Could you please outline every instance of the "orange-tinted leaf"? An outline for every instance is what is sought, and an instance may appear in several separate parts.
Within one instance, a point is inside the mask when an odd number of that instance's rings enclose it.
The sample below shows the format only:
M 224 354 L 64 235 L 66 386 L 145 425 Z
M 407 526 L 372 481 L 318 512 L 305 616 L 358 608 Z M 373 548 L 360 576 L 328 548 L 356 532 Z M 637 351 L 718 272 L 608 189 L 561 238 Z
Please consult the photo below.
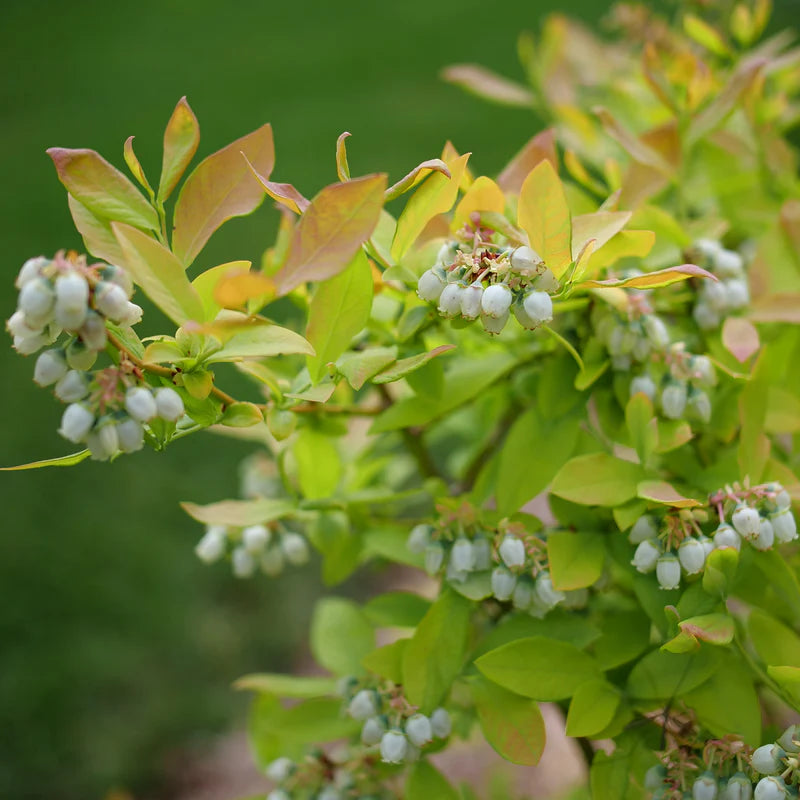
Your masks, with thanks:
M 217 285 L 224 276 L 230 273 L 236 274 L 250 269 L 252 262 L 240 260 L 223 264 L 210 268 L 199 275 L 192 281 L 192 285 L 200 296 L 205 312 L 204 320 L 209 321 L 215 318 L 222 307 L 216 301 L 214 296 Z
M 93 150 L 81 149 L 49 148 L 46 153 L 52 158 L 61 182 L 73 196 L 96 216 L 106 220 L 119 221 L 144 230 L 158 230 L 159 224 L 157 212 L 125 176 Z
M 441 158 L 446 164 L 451 165 L 462 155 L 457 151 L 452 142 L 448 140 L 445 144 L 442 151 Z M 465 192 L 469 189 L 475 179 L 469 168 L 465 166 L 459 186 L 460 191 Z
M 518 207 L 518 223 L 528 235 L 531 247 L 538 253 L 557 278 L 564 273 L 571 261 L 571 240 L 572 234 L 570 214 L 563 186 L 553 166 L 548 160 L 544 160 L 535 167 L 525 180 L 520 191 Z
M 706 278 L 717 281 L 717 279 L 713 274 L 702 268 L 692 264 L 686 264 L 663 269 L 621 280 L 611 279 L 599 281 L 593 280 L 586 281 L 579 285 L 583 288 L 592 288 L 601 289 L 614 287 L 619 288 L 634 288 L 647 289 L 660 288 L 676 282 L 693 278 Z
M 493 180 L 485 176 L 480 176 L 475 181 L 456 207 L 451 228 L 455 231 L 469 221 L 469 217 L 472 212 L 493 212 L 503 214 L 505 207 L 505 199 L 502 191 Z
M 614 236 L 622 230 L 632 216 L 632 211 L 601 211 L 577 216 L 572 219 L 572 258 L 576 259 L 590 239 L 595 240 L 594 251 L 598 250 Z
M 672 485 L 664 481 L 644 481 L 639 483 L 637 487 L 637 494 L 640 498 L 672 507 L 683 508 L 688 508 L 699 507 L 703 504 L 694 499 L 685 497 L 676 491 Z
M 123 151 L 124 159 L 129 169 L 139 183 L 148 193 L 151 198 L 153 198 L 153 191 L 146 177 L 143 169 L 133 149 L 133 144 L 134 136 L 131 136 L 125 141 Z
M 450 171 L 446 163 L 440 159 L 430 159 L 421 163 L 399 181 L 387 189 L 385 193 L 385 202 L 388 202 L 398 197 L 423 181 L 431 172 L 435 171 L 439 172 L 448 178 L 452 177 Z
M 160 309 L 176 323 L 181 324 L 189 320 L 201 321 L 204 315 L 202 302 L 198 294 L 187 278 L 183 265 L 166 247 L 143 232 L 131 226 L 116 222 L 111 224 L 113 232 L 122 250 L 124 256 L 122 264 L 129 272 L 134 280 Z
M 745 318 L 728 316 L 725 320 L 722 330 L 722 342 L 725 347 L 740 363 L 744 363 L 759 350 L 760 344 L 758 332 L 753 324 Z
M 243 152 L 244 160 L 254 176 L 257 180 L 265 192 L 277 202 L 294 212 L 298 214 L 303 214 L 310 204 L 310 201 L 301 194 L 292 184 L 272 182 L 260 174 L 252 164 Z
M 346 131 L 337 138 L 336 153 L 336 157 L 337 173 L 340 181 L 346 181 L 350 179 L 350 171 L 347 156 L 346 143 L 346 139 L 352 135 Z
M 161 203 L 170 196 L 195 154 L 199 143 L 200 137 L 199 124 L 184 95 L 177 104 L 171 116 L 164 133 L 162 166 L 157 197 Z
M 295 231 L 285 264 L 274 276 L 279 295 L 284 295 L 303 282 L 325 280 L 341 272 L 350 262 L 358 249 L 370 236 L 376 225 L 382 208 L 386 174 L 376 174 L 325 187 L 314 199 L 302 217 Z
M 800 293 L 782 293 L 759 298 L 753 305 L 748 316 L 750 320 L 757 322 L 785 322 L 793 324 L 800 324 Z
M 503 105 L 519 107 L 529 107 L 533 104 L 534 98 L 532 92 L 524 86 L 497 74 L 479 65 L 471 64 L 457 64 L 446 68 L 442 72 L 443 79 L 458 86 L 483 99 Z
M 274 149 L 271 125 L 267 124 L 204 159 L 193 171 L 182 186 L 175 206 L 172 248 L 178 259 L 188 267 L 214 232 L 228 219 L 251 213 L 263 200 L 262 188 L 252 175 L 242 155 L 262 174 L 270 175 L 274 162 Z
M 111 229 L 110 221 L 97 216 L 72 196 L 68 193 L 68 204 L 76 228 L 82 236 L 87 252 L 98 258 L 117 264 L 122 262 L 123 257 L 122 251 Z
M 274 293 L 275 289 L 274 283 L 260 272 L 255 272 L 248 269 L 243 269 L 236 271 L 227 271 L 215 285 L 213 296 L 216 303 L 223 308 L 238 309 L 246 305 L 248 300 Z
M 398 260 L 405 254 L 429 222 L 435 217 L 450 210 L 457 197 L 462 175 L 470 154 L 465 154 L 449 165 L 451 172 L 450 178 L 439 172 L 432 173 L 416 191 L 409 200 L 399 218 L 391 250 L 392 259 Z
M 544 160 L 549 160 L 555 169 L 558 165 L 555 147 L 555 134 L 553 129 L 546 129 L 529 140 L 526 144 L 514 157 L 498 176 L 497 183 L 504 192 L 511 194 L 519 194 L 524 180 L 539 163 Z
M 593 111 L 598 117 L 609 135 L 619 143 L 634 160 L 651 167 L 663 173 L 668 174 L 672 173 L 672 167 L 657 150 L 643 142 L 620 123 L 616 119 L 609 111 L 601 107 L 597 107 Z
M 732 640 L 734 635 L 734 625 L 733 620 L 728 614 L 716 613 L 689 618 L 678 623 L 680 630 L 686 634 L 700 640 L 719 645 L 729 644 Z

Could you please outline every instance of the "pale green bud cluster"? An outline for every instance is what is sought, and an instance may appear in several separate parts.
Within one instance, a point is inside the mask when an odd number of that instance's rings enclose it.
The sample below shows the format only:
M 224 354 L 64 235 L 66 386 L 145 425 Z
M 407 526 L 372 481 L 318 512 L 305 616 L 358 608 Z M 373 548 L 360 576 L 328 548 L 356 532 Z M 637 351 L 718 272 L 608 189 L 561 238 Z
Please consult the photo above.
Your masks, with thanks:
M 696 262 L 717 276 L 717 281 L 703 280 L 693 312 L 694 320 L 702 330 L 713 330 L 719 327 L 728 314 L 746 309 L 750 302 L 750 292 L 746 274 L 744 260 L 740 253 L 724 248 L 719 241 L 710 239 L 698 239 L 692 246 L 691 250 Z

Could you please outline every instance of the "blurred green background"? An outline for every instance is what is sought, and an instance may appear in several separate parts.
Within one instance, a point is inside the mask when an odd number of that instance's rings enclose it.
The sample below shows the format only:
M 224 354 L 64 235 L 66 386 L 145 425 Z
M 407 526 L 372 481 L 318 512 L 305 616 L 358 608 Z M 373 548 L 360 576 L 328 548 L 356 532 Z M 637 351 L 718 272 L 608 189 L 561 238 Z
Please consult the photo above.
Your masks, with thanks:
M 122 142 L 133 133 L 144 169 L 157 180 L 163 127 L 176 101 L 185 93 L 201 123 L 201 157 L 270 120 L 275 130 L 277 157 L 274 179 L 293 182 L 308 196 L 335 179 L 334 151 L 337 134 L 350 130 L 349 155 L 354 175 L 382 169 L 395 180 L 423 159 L 438 156 L 447 137 L 462 151 L 472 150 L 474 168 L 492 174 L 539 128 L 530 112 L 488 106 L 437 80 L 440 67 L 456 61 L 477 61 L 519 78 L 514 42 L 520 28 L 537 28 L 540 17 L 554 9 L 596 22 L 607 10 L 608 2 L 484 2 L 477 0 L 407 0 L 402 3 L 243 0 L 227 4 L 204 1 L 148 0 L 122 5 L 100 0 L 11 2 L 0 11 L 0 214 L 5 265 L 0 290 L 0 316 L 7 319 L 15 307 L 14 275 L 26 257 L 82 246 L 69 217 L 64 192 L 44 151 L 48 146 L 93 147 L 122 169 Z M 112 787 L 123 787 L 139 798 L 169 797 L 162 775 L 177 751 L 198 746 L 213 732 L 244 724 L 247 700 L 229 690 L 231 680 L 246 671 L 287 668 L 303 649 L 311 606 L 320 589 L 312 570 L 271 581 L 236 582 L 225 567 L 204 568 L 191 553 L 201 529 L 179 510 L 177 500 L 209 501 L 237 495 L 237 464 L 253 447 L 207 435 L 182 440 L 165 455 L 145 452 L 105 466 L 87 462 L 74 469 L 2 474 L 0 485 L 3 520 L 0 535 L 0 796 L 9 800 L 103 798 Z M 31 381 L 33 362 L 1 347 L 0 368 L 6 390 L 0 396 L 3 465 L 71 452 L 56 433 L 62 407 Z M 267 203 L 250 218 L 229 223 L 204 252 L 193 270 L 238 258 L 257 259 L 271 236 L 278 213 Z M 775 26 L 797 18 L 800 2 L 779 3 Z

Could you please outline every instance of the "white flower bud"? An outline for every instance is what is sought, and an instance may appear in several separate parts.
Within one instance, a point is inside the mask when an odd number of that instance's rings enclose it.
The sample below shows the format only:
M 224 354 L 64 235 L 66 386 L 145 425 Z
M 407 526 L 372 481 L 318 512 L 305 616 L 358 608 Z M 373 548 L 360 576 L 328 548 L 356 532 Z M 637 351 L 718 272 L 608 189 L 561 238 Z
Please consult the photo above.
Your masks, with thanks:
M 86 306 L 76 309 L 65 309 L 57 305 L 55 311 L 55 315 L 54 319 L 58 326 L 68 331 L 73 332 L 80 330 L 86 321 L 88 310 Z
M 233 574 L 238 578 L 248 578 L 252 576 L 256 568 L 256 562 L 252 555 L 242 546 L 238 546 L 232 551 L 231 556 Z
M 35 328 L 30 326 L 27 321 L 25 314 L 22 310 L 16 310 L 7 321 L 6 328 L 13 337 L 31 337 L 40 335 L 42 332 L 41 328 Z
M 127 312 L 129 303 L 128 296 L 123 288 L 116 284 L 108 281 L 102 281 L 95 287 L 94 294 L 94 307 L 105 316 L 115 322 L 117 322 L 125 317 Z
M 472 548 L 474 559 L 474 565 L 473 569 L 477 571 L 483 571 L 488 569 L 492 566 L 491 559 L 491 545 L 486 537 L 480 536 L 474 539 L 472 543 Z
M 430 719 L 432 731 L 435 737 L 441 739 L 447 739 L 450 735 L 452 726 L 450 716 L 446 709 L 440 707 L 433 711 Z
M 744 262 L 742 257 L 738 252 L 721 248 L 713 255 L 713 262 L 714 270 L 721 278 L 740 278 L 743 274 Z
M 741 549 L 741 539 L 738 533 L 731 526 L 726 523 L 721 523 L 718 527 L 713 536 L 713 540 L 715 549 L 720 549 L 724 547 L 734 547 L 737 551 Z
M 770 743 L 757 748 L 753 753 L 751 760 L 752 767 L 758 772 L 765 775 L 778 774 L 784 770 L 783 760 L 786 756 L 786 752 L 776 743 Z
M 167 421 L 176 422 L 184 415 L 184 404 L 179 394 L 173 389 L 169 387 L 162 387 L 155 390 L 155 399 L 158 416 Z
M 464 570 L 458 570 L 452 559 L 448 560 L 445 576 L 447 581 L 455 583 L 462 583 L 466 581 L 470 573 Z
M 430 541 L 430 536 L 433 530 L 431 526 L 426 524 L 417 524 L 411 531 L 407 540 L 407 547 L 413 554 L 422 554 Z
M 385 726 L 381 717 L 373 716 L 365 721 L 361 733 L 361 739 L 362 743 L 368 746 L 372 746 L 378 744 L 381 740 L 386 730 Z
M 770 521 L 765 518 L 761 518 L 759 532 L 758 536 L 751 540 L 753 545 L 756 549 L 764 551 L 768 550 L 773 546 L 775 538 L 774 530 Z
M 309 559 L 309 549 L 306 540 L 301 534 L 294 532 L 286 532 L 281 536 L 280 545 L 283 553 L 289 563 L 295 566 L 301 566 L 307 563 Z
M 665 324 L 659 317 L 653 314 L 650 314 L 643 317 L 643 325 L 647 336 L 654 346 L 659 349 L 664 349 L 669 344 L 670 340 L 669 334 Z
M 634 346 L 631 354 L 633 360 L 640 362 L 647 362 L 651 349 L 651 342 L 646 338 L 639 338 Z
M 638 544 L 648 539 L 654 539 L 658 534 L 658 528 L 652 516 L 646 514 L 638 518 L 628 534 L 629 541 L 633 544 Z
M 736 310 L 743 308 L 749 304 L 750 300 L 750 294 L 747 282 L 743 279 L 733 279 L 725 282 L 726 291 L 729 308 Z
M 432 576 L 439 572 L 443 563 L 444 557 L 444 547 L 438 542 L 432 542 L 425 548 L 425 569 L 428 574 Z
M 687 400 L 687 388 L 684 383 L 672 381 L 662 390 L 661 397 L 661 405 L 664 416 L 670 419 L 680 419 L 685 411 Z
M 754 796 L 754 800 L 784 800 L 788 797 L 785 783 L 782 778 L 774 776 L 770 776 L 761 779 L 756 786 Z
M 714 261 L 723 248 L 721 244 L 718 240 L 707 238 L 698 238 L 691 246 L 692 250 L 699 254 L 699 256 L 707 260 Z
M 522 304 L 525 311 L 529 318 L 534 322 L 536 326 L 549 322 L 553 319 L 553 308 L 551 296 L 543 291 L 534 290 L 527 293 L 524 298 Z
M 785 509 L 770 515 L 770 520 L 774 531 L 775 539 L 780 543 L 786 543 L 794 540 L 798 538 L 796 521 L 790 509 Z
M 421 748 L 433 739 L 433 732 L 429 718 L 419 712 L 410 717 L 405 723 L 405 732 L 408 739 L 415 746 Z
M 129 417 L 117 424 L 117 434 L 119 442 L 119 447 L 123 452 L 130 453 L 140 451 L 144 444 L 144 431 L 142 425 L 136 420 Z
M 712 539 L 704 535 L 701 535 L 696 538 L 703 546 L 706 559 L 715 548 L 714 543 Z
M 378 706 L 376 693 L 372 690 L 368 689 L 361 689 L 351 700 L 348 706 L 348 712 L 353 719 L 360 720 L 366 720 L 375 716 L 378 712 Z
M 716 310 L 712 309 L 710 305 L 701 301 L 693 307 L 693 316 L 698 326 L 701 330 L 709 330 L 716 329 L 720 323 L 720 315 Z
M 154 418 L 158 412 L 156 401 L 150 389 L 143 386 L 136 386 L 127 390 L 125 398 L 125 408 L 129 415 L 140 422 L 147 422 Z
M 554 274 L 549 268 L 545 268 L 538 278 L 535 283 L 537 288 L 549 294 L 555 294 L 560 288 L 560 284 Z
M 398 730 L 390 730 L 385 733 L 381 740 L 380 747 L 381 757 L 383 762 L 397 764 L 402 763 L 407 753 L 407 741 L 403 733 Z
M 781 735 L 776 742 L 782 749 L 788 753 L 796 753 L 800 752 L 800 724 L 793 724 L 788 727 Z
M 640 573 L 648 573 L 654 570 L 661 555 L 661 548 L 657 539 L 648 539 L 639 543 L 635 552 L 634 557 L 631 563 Z
M 52 349 L 44 352 L 39 355 L 35 364 L 34 373 L 34 380 L 39 386 L 46 387 L 58 381 L 67 373 L 68 369 L 66 360 L 63 351 L 56 349 Z
M 20 289 L 26 284 L 38 277 L 40 277 L 43 269 L 50 263 L 49 259 L 40 256 L 29 259 L 25 262 L 19 272 L 15 282 L 16 288 Z
M 91 349 L 98 351 L 103 350 L 105 346 L 107 338 L 107 333 L 104 320 L 102 316 L 91 310 L 88 310 L 85 321 L 80 328 L 79 334 L 84 343 Z
M 259 563 L 262 571 L 267 575 L 271 577 L 275 577 L 283 571 L 284 565 L 284 558 L 283 553 L 279 547 L 270 547 L 261 554 Z
M 55 303 L 55 293 L 50 282 L 42 278 L 33 278 L 22 287 L 19 296 L 19 308 L 23 311 L 31 326 L 34 319 L 38 321 L 44 320 L 42 327 L 51 318 Z
M 548 610 L 564 600 L 565 596 L 564 593 L 554 588 L 552 582 L 550 572 L 544 571 L 537 576 L 534 589 L 535 593 L 535 598 Z
M 87 307 L 89 295 L 89 285 L 84 276 L 74 271 L 58 275 L 55 281 L 56 309 L 63 311 L 81 311 Z
M 732 523 L 737 532 L 746 539 L 750 539 L 758 536 L 760 529 L 760 517 L 757 510 L 744 504 L 740 504 L 733 513 L 732 518 Z
M 254 554 L 260 553 L 268 543 L 270 538 L 270 531 L 263 525 L 253 525 L 244 528 L 241 533 L 242 537 L 242 544 L 249 553 Z
M 718 793 L 718 785 L 715 776 L 710 772 L 705 772 L 694 781 L 692 787 L 692 796 L 693 800 L 716 800 Z
M 542 261 L 541 257 L 530 246 L 524 245 L 516 248 L 512 253 L 510 258 L 512 269 L 520 271 L 528 271 L 535 270 Z
M 497 567 L 492 571 L 491 581 L 492 591 L 495 598 L 501 601 L 506 601 L 510 599 L 514 590 L 517 580 L 516 576 L 503 567 Z
M 466 537 L 459 537 L 454 544 L 450 556 L 450 562 L 453 566 L 454 570 L 461 572 L 469 572 L 474 568 L 475 562 L 475 557 L 471 543 Z
M 291 775 L 295 768 L 294 762 L 287 757 L 280 757 L 272 762 L 265 768 L 265 773 L 268 778 L 275 783 L 279 784 L 285 781 Z
M 536 322 L 527 314 L 521 302 L 515 302 L 511 309 L 514 316 L 520 325 L 527 330 L 535 330 L 538 326 Z
M 445 241 L 441 246 L 437 254 L 436 261 L 436 265 L 447 266 L 451 265 L 454 261 L 458 246 L 456 242 L 449 242 Z
M 73 403 L 81 400 L 89 394 L 89 383 L 84 373 L 74 370 L 70 370 L 63 375 L 58 381 L 55 386 L 55 394 L 61 402 L 69 403 Z
M 644 782 L 645 788 L 654 791 L 662 787 L 666 776 L 666 770 L 663 765 L 658 764 L 649 768 L 646 772 Z
M 713 364 L 707 356 L 703 355 L 698 355 L 691 358 L 690 367 L 694 379 L 701 385 L 710 387 L 716 384 L 717 380 L 716 372 Z
M 511 534 L 506 534 L 498 549 L 500 557 L 507 567 L 511 569 L 523 566 L 526 560 L 526 553 L 524 544 L 521 539 Z
M 281 789 L 274 789 L 266 796 L 266 800 L 292 800 L 289 794 Z
M 63 437 L 70 441 L 77 443 L 82 442 L 90 432 L 95 420 L 94 414 L 85 406 L 79 403 L 71 403 L 65 410 L 62 416 L 60 427 L 58 431 Z
M 631 397 L 638 393 L 644 393 L 651 401 L 654 400 L 657 392 L 657 387 L 651 376 L 647 374 L 643 374 L 633 378 L 630 387 L 630 395 Z
M 481 301 L 481 307 L 483 314 L 489 317 L 497 319 L 507 317 L 513 298 L 511 290 L 504 284 L 493 284 L 485 289 Z
M 711 402 L 708 396 L 704 391 L 698 390 L 693 390 L 690 395 L 688 402 L 689 410 L 700 420 L 704 423 L 709 423 L 711 418 L 712 412 Z
M 458 283 L 453 282 L 446 285 L 442 291 L 439 298 L 438 309 L 440 313 L 449 318 L 455 317 L 461 313 L 461 297 L 465 287 Z
M 698 539 L 692 538 L 686 538 L 680 545 L 678 549 L 678 557 L 680 564 L 688 575 L 696 574 L 702 571 L 706 560 L 706 552 L 704 546 Z
M 36 334 L 32 336 L 15 336 L 13 345 L 17 352 L 23 355 L 31 355 L 50 343 L 49 337 L 44 334 Z
M 509 318 L 509 314 L 507 311 L 506 314 L 500 317 L 495 317 L 482 313 L 481 316 L 481 322 L 484 329 L 488 333 L 496 335 L 501 333 L 505 326 Z
M 66 361 L 70 368 L 81 371 L 87 371 L 91 369 L 96 361 L 97 357 L 97 352 L 88 348 L 80 339 L 74 339 L 68 346 L 66 350 Z
M 104 281 L 109 281 L 121 287 L 125 292 L 127 299 L 132 296 L 134 289 L 133 282 L 128 272 L 120 266 L 110 264 L 101 270 L 101 274 Z
M 223 526 L 209 526 L 203 536 L 195 547 L 195 553 L 200 560 L 207 564 L 213 563 L 219 560 L 225 552 L 227 536 L 227 529 Z
M 514 589 L 511 600 L 514 607 L 519 610 L 528 610 L 531 606 L 534 600 L 534 588 L 532 583 L 526 580 L 519 579 Z
M 118 436 L 116 426 L 111 420 L 105 422 L 101 420 L 99 424 L 88 434 L 86 442 L 91 454 L 91 459 L 101 461 L 107 460 L 116 453 L 119 448 Z
M 727 310 L 729 306 L 727 286 L 725 282 L 716 282 L 708 280 L 704 283 L 702 295 L 704 300 L 711 309 L 719 313 Z
M 720 793 L 720 800 L 751 800 L 753 793 L 751 782 L 747 776 L 740 772 L 730 778 Z
M 129 327 L 139 323 L 141 321 L 143 314 L 143 309 L 135 303 L 128 301 L 123 312 L 118 319 L 118 324 L 125 327 Z
M 791 506 L 791 497 L 788 491 L 784 489 L 781 489 L 774 498 L 774 503 L 778 510 L 788 510 Z
M 421 275 L 418 281 L 417 294 L 423 301 L 430 302 L 437 302 L 445 286 L 445 281 L 442 275 L 437 271 L 433 269 L 429 269 Z
M 475 283 L 466 287 L 461 294 L 460 299 L 460 305 L 461 315 L 466 319 L 477 319 L 481 313 L 482 298 L 484 289 L 480 283 Z
M 659 584 L 662 589 L 667 590 L 676 589 L 680 584 L 681 566 L 677 557 L 672 553 L 666 553 L 657 560 L 656 573 Z

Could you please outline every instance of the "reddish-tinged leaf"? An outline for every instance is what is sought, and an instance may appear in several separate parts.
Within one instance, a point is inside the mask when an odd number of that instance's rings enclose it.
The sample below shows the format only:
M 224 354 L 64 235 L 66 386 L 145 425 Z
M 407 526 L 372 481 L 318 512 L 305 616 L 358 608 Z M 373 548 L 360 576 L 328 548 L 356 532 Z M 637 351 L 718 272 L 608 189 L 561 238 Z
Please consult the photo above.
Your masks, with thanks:
M 210 525 L 221 525 L 244 526 L 262 524 L 291 515 L 294 510 L 294 505 L 290 501 L 265 498 L 261 498 L 254 500 L 226 500 L 207 505 L 200 505 L 190 502 L 179 503 L 186 513 L 197 521 Z
M 350 179 L 350 171 L 347 157 L 346 140 L 351 134 L 345 131 L 337 138 L 336 153 L 336 157 L 337 173 L 340 181 L 344 182 Z
M 119 221 L 144 230 L 157 230 L 159 226 L 158 214 L 131 182 L 119 171 L 93 150 L 81 149 L 49 148 L 46 153 L 52 158 L 61 182 L 73 196 L 96 216 L 106 220 Z
M 250 162 L 245 154 L 241 153 L 247 165 L 265 192 L 277 202 L 294 212 L 301 215 L 310 206 L 310 201 L 301 194 L 292 184 L 272 182 L 260 174 Z
M 87 252 L 98 258 L 116 264 L 121 263 L 124 257 L 121 249 L 111 229 L 110 221 L 97 216 L 72 196 L 68 193 L 68 204 L 76 228 L 82 236 Z
M 745 318 L 728 316 L 725 320 L 722 330 L 722 342 L 725 347 L 740 363 L 744 363 L 759 350 L 760 344 L 758 332 L 753 324 Z
M 457 151 L 452 142 L 448 140 L 445 144 L 442 151 L 441 158 L 446 164 L 451 165 L 462 155 Z M 469 189 L 474 179 L 474 177 L 468 167 L 465 167 L 459 186 L 460 191 L 465 192 Z
M 267 124 L 204 159 L 189 176 L 180 191 L 175 207 L 172 251 L 188 267 L 214 232 L 229 218 L 249 214 L 263 202 L 263 192 L 242 158 L 242 152 L 261 174 L 270 175 L 274 162 L 274 146 L 271 126 Z
M 655 149 L 642 141 L 620 123 L 616 119 L 607 109 L 600 107 L 595 107 L 594 112 L 600 120 L 609 135 L 618 142 L 635 161 L 646 165 L 668 175 L 672 173 L 673 169 L 666 159 Z
M 501 189 L 493 180 L 485 176 L 479 176 L 457 205 L 451 226 L 453 230 L 457 230 L 469 221 L 470 214 L 474 212 L 487 212 L 501 214 L 505 211 L 505 198 Z
M 498 176 L 497 183 L 503 191 L 509 194 L 519 194 L 524 180 L 541 161 L 548 160 L 556 170 L 558 164 L 555 146 L 555 135 L 553 129 L 546 129 L 529 140 L 526 144 L 514 157 Z
M 122 264 L 129 272 L 134 280 L 163 312 L 179 325 L 189 320 L 201 321 L 204 317 L 203 304 L 197 292 L 188 280 L 182 264 L 168 249 L 145 233 L 131 226 L 115 222 L 111 227 L 124 255 Z
M 691 278 L 705 278 L 713 280 L 718 280 L 713 274 L 702 268 L 692 264 L 686 264 L 663 269 L 621 280 L 611 279 L 599 281 L 593 280 L 584 281 L 580 284 L 581 288 L 603 289 L 610 288 L 630 288 L 651 289 L 664 287 L 673 283 Z
M 755 322 L 785 322 L 793 324 L 800 324 L 800 293 L 782 293 L 759 298 L 752 306 L 749 313 L 749 319 Z
M 519 107 L 529 107 L 533 105 L 534 99 L 532 92 L 524 86 L 497 74 L 481 66 L 473 64 L 458 64 L 445 68 L 442 72 L 443 79 L 461 87 L 473 94 L 484 99 L 503 105 Z
M 734 626 L 733 619 L 726 614 L 716 613 L 689 618 L 678 623 L 682 632 L 697 639 L 718 645 L 728 644 L 732 641 L 734 633 Z
M 703 506 L 703 504 L 692 498 L 685 497 L 678 493 L 673 486 L 666 482 L 654 480 L 656 481 L 644 481 L 639 483 L 637 487 L 637 496 L 643 499 L 677 508 L 690 508 Z
M 326 187 L 316 196 L 302 217 L 294 233 L 285 265 L 274 276 L 279 294 L 285 295 L 297 286 L 308 281 L 321 281 L 338 274 L 349 264 L 358 249 L 370 236 L 377 224 L 383 204 L 383 196 L 386 180 L 385 174 L 375 174 Z
M 165 129 L 163 147 L 162 167 L 157 197 L 160 202 L 165 201 L 173 191 L 195 154 L 200 140 L 199 124 L 184 95 L 176 106 Z
M 131 136 L 125 141 L 123 151 L 124 159 L 131 172 L 139 183 L 148 193 L 152 200 L 154 195 L 151 187 L 146 177 L 143 169 L 133 149 L 133 144 L 134 136 Z
M 239 309 L 245 306 L 248 300 L 266 295 L 273 294 L 275 288 L 273 282 L 261 273 L 252 271 L 248 268 L 244 268 L 237 271 L 226 271 L 217 282 L 213 292 L 214 301 L 222 308 L 233 309 Z
M 451 173 L 446 163 L 442 159 L 435 158 L 424 161 L 420 164 L 400 180 L 386 190 L 385 195 L 385 202 L 388 202 L 401 195 L 420 183 L 435 170 L 450 179 Z
M 518 223 L 528 235 L 531 247 L 538 253 L 557 278 L 565 272 L 571 261 L 571 239 L 572 235 L 570 214 L 563 186 L 552 164 L 545 159 L 537 165 L 525 180 L 520 191 L 518 207 Z

